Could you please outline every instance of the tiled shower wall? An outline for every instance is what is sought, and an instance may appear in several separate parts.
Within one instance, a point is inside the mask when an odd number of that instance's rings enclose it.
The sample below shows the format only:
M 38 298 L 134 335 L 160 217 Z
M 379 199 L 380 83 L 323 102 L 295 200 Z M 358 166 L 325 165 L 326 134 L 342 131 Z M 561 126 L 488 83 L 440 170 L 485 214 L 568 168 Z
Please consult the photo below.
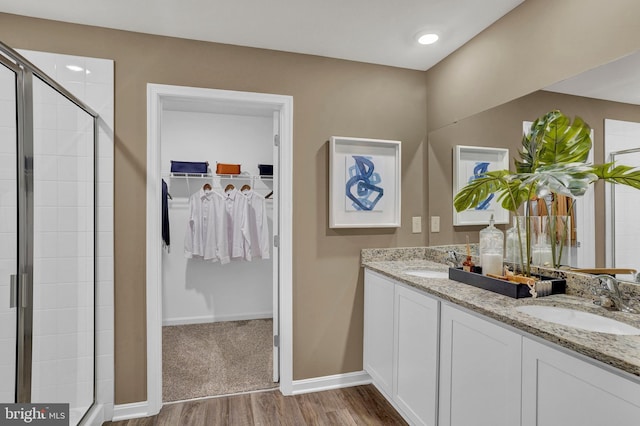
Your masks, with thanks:
M 637 254 L 637 241 L 640 234 L 640 223 L 637 219 L 638 211 L 640 211 L 640 191 L 631 187 L 622 185 L 615 185 L 610 189 L 615 191 L 615 208 L 612 214 L 615 222 L 615 263 L 610 266 L 640 270 L 640 260 Z M 640 123 L 606 119 L 605 124 L 605 162 L 610 161 L 608 153 L 640 148 Z M 637 167 L 640 163 L 640 152 L 616 155 L 616 163 Z M 607 199 L 605 203 L 609 204 L 611 200 Z M 625 279 L 634 279 L 626 275 Z
M 93 400 L 93 307 L 94 291 L 92 196 L 93 190 L 91 121 L 88 116 L 40 82 L 34 84 L 34 204 L 35 208 L 34 229 L 34 341 L 32 399 L 36 401 L 57 402 L 72 402 L 71 425 Z M 114 109 L 113 61 L 109 60 L 27 51 L 20 53 L 100 114 L 96 169 L 95 319 L 95 348 L 97 401 L 102 408 L 100 417 L 110 418 L 113 408 L 113 126 Z M 15 271 L 15 228 L 16 218 L 15 145 L 4 141 L 15 141 L 15 104 L 12 81 L 0 82 L 0 134 L 3 142 L 0 148 L 0 264 L 0 315 L 3 326 L 0 334 L 0 401 L 13 401 L 15 345 L 15 310 L 7 311 L 9 275 Z M 0 72 L 0 79 L 11 77 Z

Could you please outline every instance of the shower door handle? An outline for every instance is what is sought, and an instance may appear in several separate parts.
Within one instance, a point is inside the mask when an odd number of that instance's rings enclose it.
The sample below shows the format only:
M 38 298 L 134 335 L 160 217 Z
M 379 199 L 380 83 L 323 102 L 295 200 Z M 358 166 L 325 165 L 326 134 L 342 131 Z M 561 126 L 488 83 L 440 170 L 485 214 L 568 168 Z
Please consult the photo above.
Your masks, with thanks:
M 27 274 L 22 274 L 20 284 L 17 279 L 17 275 L 13 274 L 10 277 L 10 308 L 14 308 L 18 306 L 18 291 L 20 291 L 20 304 L 22 308 L 26 308 L 28 305 L 28 289 L 26 284 Z
M 20 303 L 22 308 L 27 308 L 29 304 L 28 305 L 28 300 L 29 290 L 27 284 L 27 279 L 28 275 L 25 273 L 21 274 L 20 287 L 21 294 L 20 295 L 21 303 Z
M 17 307 L 17 277 L 15 274 L 11 274 L 13 275 L 10 275 L 10 304 L 9 308 L 13 308 Z

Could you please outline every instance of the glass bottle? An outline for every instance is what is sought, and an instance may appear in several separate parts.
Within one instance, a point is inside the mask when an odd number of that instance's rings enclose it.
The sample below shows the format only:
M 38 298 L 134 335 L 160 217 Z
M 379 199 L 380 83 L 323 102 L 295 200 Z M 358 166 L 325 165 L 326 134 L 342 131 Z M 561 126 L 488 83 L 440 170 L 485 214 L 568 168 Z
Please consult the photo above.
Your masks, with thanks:
M 525 225 L 526 217 L 513 216 L 513 226 L 506 231 L 505 257 L 505 261 L 512 263 L 517 267 L 522 264 L 522 256 L 526 256 L 526 230 Z
M 481 230 L 480 233 L 480 242 L 479 246 L 480 263 L 483 275 L 491 274 L 498 275 L 503 275 L 504 240 L 504 233 L 494 226 L 494 218 L 492 214 L 490 219 L 490 223 L 488 227 Z

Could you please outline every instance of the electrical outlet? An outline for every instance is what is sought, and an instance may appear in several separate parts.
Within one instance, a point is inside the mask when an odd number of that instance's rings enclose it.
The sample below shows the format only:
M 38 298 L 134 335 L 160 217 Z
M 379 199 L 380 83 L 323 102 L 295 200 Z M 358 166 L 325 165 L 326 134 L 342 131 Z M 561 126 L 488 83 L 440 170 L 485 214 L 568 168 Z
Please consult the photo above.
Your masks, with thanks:
M 431 219 L 431 231 L 432 233 L 436 233 L 440 232 L 440 217 L 438 216 L 432 216 Z
M 421 217 L 412 217 L 412 233 L 420 233 L 422 232 L 421 227 Z

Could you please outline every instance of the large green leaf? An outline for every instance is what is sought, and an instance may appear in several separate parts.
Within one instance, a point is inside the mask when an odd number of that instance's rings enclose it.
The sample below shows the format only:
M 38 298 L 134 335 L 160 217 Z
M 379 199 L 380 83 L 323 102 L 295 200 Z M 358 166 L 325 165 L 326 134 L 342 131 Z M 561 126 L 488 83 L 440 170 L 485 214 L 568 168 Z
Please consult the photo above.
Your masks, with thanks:
M 627 185 L 640 190 L 640 169 L 624 165 L 615 166 L 615 163 L 605 163 L 605 164 L 593 166 L 593 173 L 600 179 L 602 179 L 610 183 Z
M 530 131 L 524 136 L 522 141 L 523 149 L 520 153 L 520 161 L 515 161 L 517 173 L 534 173 L 538 167 L 560 163 L 573 163 L 578 162 L 585 163 L 592 145 L 590 134 L 590 128 L 580 117 L 576 117 L 573 122 L 558 110 L 554 110 L 537 119 L 532 125 Z
M 508 186 L 508 181 L 506 178 L 511 173 L 507 170 L 502 170 L 498 171 L 493 171 L 485 173 L 480 177 L 473 180 L 460 190 L 454 197 L 454 207 L 458 212 L 473 208 L 477 206 L 491 194 L 502 191 Z
M 578 162 L 576 163 L 553 164 L 538 167 L 535 172 L 526 174 L 519 174 L 518 178 L 522 180 L 522 185 L 530 188 L 535 185 L 535 189 L 537 197 L 543 197 L 551 193 L 555 193 L 571 197 L 583 196 L 590 184 L 598 180 L 598 176 L 595 174 L 592 166 Z

